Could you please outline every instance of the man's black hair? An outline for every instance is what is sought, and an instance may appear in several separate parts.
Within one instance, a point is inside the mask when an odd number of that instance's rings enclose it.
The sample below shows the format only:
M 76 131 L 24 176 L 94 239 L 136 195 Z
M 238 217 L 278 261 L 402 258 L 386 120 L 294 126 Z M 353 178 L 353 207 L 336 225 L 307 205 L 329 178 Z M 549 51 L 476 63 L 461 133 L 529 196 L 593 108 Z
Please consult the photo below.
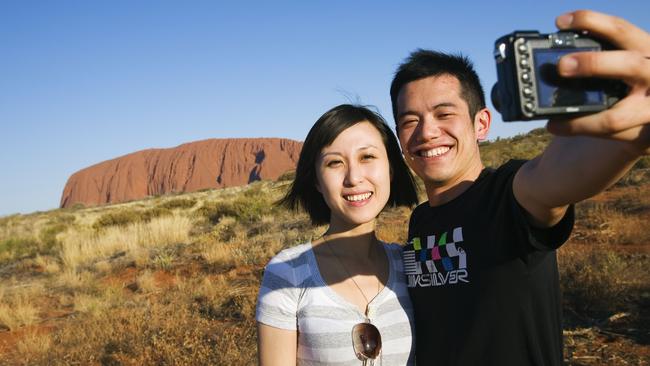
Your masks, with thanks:
M 408 58 L 399 66 L 391 84 L 390 93 L 392 105 L 393 116 L 397 126 L 397 98 L 402 87 L 410 82 L 433 76 L 437 76 L 447 74 L 455 77 L 459 80 L 461 87 L 461 97 L 465 100 L 468 105 L 470 116 L 473 119 L 477 112 L 485 107 L 485 95 L 478 76 L 473 67 L 472 63 L 467 57 L 460 55 L 451 55 L 436 51 L 418 49 L 410 54 Z

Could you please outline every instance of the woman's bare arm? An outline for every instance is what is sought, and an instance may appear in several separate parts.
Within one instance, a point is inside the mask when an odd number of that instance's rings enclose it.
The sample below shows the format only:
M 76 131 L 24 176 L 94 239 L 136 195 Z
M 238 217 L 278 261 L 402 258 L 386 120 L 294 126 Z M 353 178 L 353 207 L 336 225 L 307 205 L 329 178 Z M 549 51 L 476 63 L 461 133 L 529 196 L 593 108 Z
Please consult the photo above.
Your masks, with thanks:
M 297 331 L 293 330 L 287 330 L 273 327 L 258 322 L 258 344 L 259 366 L 295 366 L 297 353 Z

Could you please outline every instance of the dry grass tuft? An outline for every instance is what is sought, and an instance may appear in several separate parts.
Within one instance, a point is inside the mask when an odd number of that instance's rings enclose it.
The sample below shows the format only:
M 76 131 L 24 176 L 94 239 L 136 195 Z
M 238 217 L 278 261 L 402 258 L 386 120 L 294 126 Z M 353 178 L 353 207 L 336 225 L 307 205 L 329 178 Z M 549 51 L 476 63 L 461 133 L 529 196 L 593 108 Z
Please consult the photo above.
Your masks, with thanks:
M 147 293 L 155 292 L 158 288 L 155 279 L 153 275 L 150 271 L 145 271 L 139 276 L 136 281 L 138 288 L 138 290 L 142 292 Z
M 66 268 L 71 269 L 123 252 L 137 253 L 137 251 L 146 248 L 163 247 L 174 244 L 189 242 L 189 233 L 193 223 L 189 217 L 173 215 L 153 219 L 146 223 L 138 222 L 122 227 L 116 226 L 107 228 L 101 231 L 85 230 L 74 232 L 68 232 L 63 238 L 60 256 Z M 144 257 L 149 257 L 147 253 Z
M 27 295 L 23 294 L 19 294 L 11 297 L 4 295 L 0 303 L 0 324 L 12 331 L 24 326 L 34 324 L 39 319 L 38 314 L 38 308 L 32 303 Z
M 635 294 L 643 285 L 647 286 L 650 280 L 647 270 L 648 260 L 642 255 L 636 256 L 636 260 L 629 256 L 615 251 L 608 245 L 601 246 L 589 245 L 567 244 L 560 249 L 558 256 L 562 290 L 566 306 L 580 313 L 596 318 L 622 310 L 629 299 L 628 295 Z
M 56 280 L 57 285 L 70 289 L 80 289 L 84 288 L 90 284 L 93 280 L 93 274 L 84 271 L 80 272 L 73 269 L 66 269 L 60 273 Z
M 16 348 L 17 352 L 23 356 L 23 361 L 27 364 L 33 364 L 43 353 L 47 353 L 53 344 L 52 337 L 48 333 L 36 330 L 37 329 L 31 329 L 24 334 L 21 340 L 17 343 Z
M 83 294 L 77 294 L 74 299 L 74 310 L 78 312 L 84 313 L 88 313 L 93 315 L 97 315 L 102 308 L 104 303 L 103 299 L 91 295 Z
M 233 256 L 234 246 L 227 243 L 215 242 L 206 243 L 201 246 L 200 256 L 208 263 L 211 264 L 224 264 L 228 263 L 232 260 Z
M 34 259 L 34 263 L 39 267 L 43 269 L 41 270 L 45 273 L 52 275 L 60 272 L 61 268 L 59 264 L 54 257 L 37 255 Z

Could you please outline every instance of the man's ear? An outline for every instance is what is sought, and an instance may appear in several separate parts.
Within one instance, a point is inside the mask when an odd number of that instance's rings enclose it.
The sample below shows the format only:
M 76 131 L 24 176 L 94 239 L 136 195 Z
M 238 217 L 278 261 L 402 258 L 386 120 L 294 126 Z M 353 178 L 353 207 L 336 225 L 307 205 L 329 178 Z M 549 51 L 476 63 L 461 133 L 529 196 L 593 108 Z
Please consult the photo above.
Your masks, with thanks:
M 474 118 L 474 126 L 476 137 L 479 142 L 487 139 L 488 134 L 491 123 L 491 113 L 488 108 L 484 108 L 477 112 Z

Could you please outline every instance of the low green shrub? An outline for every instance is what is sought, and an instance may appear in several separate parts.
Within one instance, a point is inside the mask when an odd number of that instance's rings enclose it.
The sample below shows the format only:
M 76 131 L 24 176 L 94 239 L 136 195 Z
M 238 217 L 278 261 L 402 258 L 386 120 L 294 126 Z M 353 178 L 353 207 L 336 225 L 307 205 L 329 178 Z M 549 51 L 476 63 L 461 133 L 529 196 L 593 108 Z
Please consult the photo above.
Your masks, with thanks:
M 277 182 L 292 181 L 295 179 L 296 171 L 294 170 L 289 170 L 280 175 L 276 180 Z
M 166 201 L 162 203 L 157 206 L 159 208 L 171 210 L 176 209 L 188 209 L 194 207 L 198 201 L 194 198 L 175 198 Z
M 56 224 L 52 224 L 48 226 L 41 230 L 39 237 L 41 244 L 41 254 L 49 254 L 53 252 L 57 246 L 59 242 L 57 239 L 57 235 L 67 230 L 69 225 L 61 223 Z
M 138 222 L 146 222 L 150 221 L 154 218 L 171 215 L 172 213 L 170 209 L 159 207 L 154 207 L 150 209 L 144 210 L 123 209 L 106 213 L 98 218 L 93 225 L 93 228 L 97 230 L 111 226 L 123 226 Z
M 619 311 L 625 300 L 623 296 L 628 290 L 622 277 L 626 270 L 626 261 L 615 253 L 592 250 L 583 250 L 572 248 L 563 248 L 559 257 L 561 285 L 565 305 L 579 313 L 596 318 Z
M 111 226 L 121 226 L 130 224 L 141 220 L 141 213 L 136 211 L 130 210 L 119 210 L 106 213 L 101 216 L 97 219 L 93 225 L 93 228 L 98 229 Z
M 140 215 L 140 221 L 146 222 L 150 221 L 155 218 L 160 217 L 172 215 L 172 211 L 171 210 L 167 208 L 157 207 L 153 207 L 153 208 L 142 211 Z
M 273 212 L 274 208 L 272 202 L 265 198 L 261 197 L 247 197 L 243 196 L 232 201 L 228 201 L 206 202 L 196 213 L 203 217 L 213 224 L 218 223 L 222 218 L 227 216 L 232 217 L 243 223 L 251 223 L 260 220 L 262 216 Z
M 39 250 L 39 242 L 36 238 L 30 237 L 12 237 L 0 241 L 0 262 L 7 260 L 10 261 L 28 256 L 35 255 Z

